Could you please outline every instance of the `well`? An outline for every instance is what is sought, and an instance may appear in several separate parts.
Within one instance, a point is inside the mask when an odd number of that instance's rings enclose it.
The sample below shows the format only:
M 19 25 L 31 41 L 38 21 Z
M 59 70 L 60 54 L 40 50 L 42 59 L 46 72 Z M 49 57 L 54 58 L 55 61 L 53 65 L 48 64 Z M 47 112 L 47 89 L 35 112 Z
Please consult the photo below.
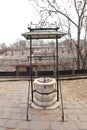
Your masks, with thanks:
M 59 56 L 58 49 L 58 39 L 67 34 L 59 31 L 58 30 L 59 28 L 55 22 L 54 26 L 52 22 L 52 24 L 45 24 L 42 19 L 42 23 L 41 21 L 38 25 L 33 24 L 36 26 L 33 29 L 32 26 L 32 21 L 31 23 L 28 27 L 29 31 L 22 34 L 27 40 L 30 40 L 29 45 L 30 50 L 29 61 L 29 82 L 28 93 L 27 110 L 27 121 L 28 119 L 28 112 L 30 97 L 30 93 L 31 95 L 31 106 L 36 109 L 52 109 L 58 107 L 60 105 L 59 94 L 59 76 L 58 59 L 58 54 Z M 36 62 L 34 63 L 32 59 L 33 59 L 32 49 L 34 49 L 33 45 L 32 44 L 32 40 L 36 39 L 34 40 L 42 39 L 54 39 L 55 41 L 54 48 L 55 46 L 54 54 L 52 55 L 45 55 L 45 64 L 46 62 L 47 64 L 46 60 L 48 61 L 49 59 L 49 63 L 51 63 L 50 60 L 51 58 L 53 62 L 54 61 L 52 64 L 54 69 L 52 75 L 48 74 L 48 71 L 46 75 L 46 63 L 45 65 L 45 69 L 44 70 L 45 74 L 43 74 L 39 75 L 39 72 L 37 68 L 37 72 L 34 78 L 33 69 L 33 67 L 36 63 L 38 69 L 38 61 L 37 59 L 37 64 Z M 64 122 L 63 102 L 62 99 L 62 92 L 60 91 L 61 92 L 61 96 L 62 112 L 62 118 Z M 40 61 L 39 57 L 44 58 L 44 55 L 38 55 L 34 58 L 39 59 Z M 41 78 L 36 79 L 36 77 L 40 77 L 41 75 Z M 49 78 L 50 76 L 55 77 L 53 78 Z M 45 77 L 48 76 L 48 78 Z M 31 89 L 31 93 L 30 91 Z
M 56 95 L 57 91 L 56 88 L 56 84 L 57 84 L 55 79 L 53 78 L 46 77 L 44 78 L 39 78 L 35 79 L 33 83 L 34 87 L 34 101 L 32 105 L 32 107 L 33 107 L 37 109 L 38 108 L 51 108 L 49 109 L 54 108 L 55 108 L 60 104 L 56 102 L 57 100 L 57 96 Z

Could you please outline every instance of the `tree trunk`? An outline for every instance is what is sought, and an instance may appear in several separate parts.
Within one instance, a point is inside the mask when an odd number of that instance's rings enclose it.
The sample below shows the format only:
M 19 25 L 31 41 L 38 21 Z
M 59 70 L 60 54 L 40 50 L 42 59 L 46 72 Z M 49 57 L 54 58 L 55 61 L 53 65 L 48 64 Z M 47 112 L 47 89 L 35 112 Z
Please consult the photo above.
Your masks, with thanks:
M 79 53 L 80 49 L 80 18 L 78 22 L 78 26 L 77 39 L 77 68 L 79 71 L 80 67 L 80 57 Z

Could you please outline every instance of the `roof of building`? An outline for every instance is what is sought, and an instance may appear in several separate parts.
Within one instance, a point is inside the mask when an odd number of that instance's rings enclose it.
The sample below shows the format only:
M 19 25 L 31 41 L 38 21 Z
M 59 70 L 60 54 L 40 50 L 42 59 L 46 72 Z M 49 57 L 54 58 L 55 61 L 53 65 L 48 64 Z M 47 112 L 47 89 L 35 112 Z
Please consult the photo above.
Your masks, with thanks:
M 58 31 L 54 29 L 52 30 L 53 29 L 48 29 L 41 28 L 37 29 L 33 29 L 28 32 L 23 33 L 22 36 L 23 36 L 27 39 L 31 39 L 29 38 L 36 39 L 55 39 L 57 38 L 55 37 L 60 38 L 65 35 L 66 35 L 66 33 Z

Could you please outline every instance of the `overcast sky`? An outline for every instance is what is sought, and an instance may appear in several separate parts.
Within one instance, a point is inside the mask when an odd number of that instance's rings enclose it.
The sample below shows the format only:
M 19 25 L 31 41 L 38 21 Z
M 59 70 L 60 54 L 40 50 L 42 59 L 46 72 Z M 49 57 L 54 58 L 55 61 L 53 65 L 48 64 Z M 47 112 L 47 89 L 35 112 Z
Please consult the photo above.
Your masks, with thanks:
M 36 12 L 33 12 L 32 6 L 31 6 L 29 2 L 31 0 L 0 0 L 0 44 L 2 43 L 6 43 L 8 45 L 15 42 L 20 39 L 25 39 L 20 35 L 23 33 L 27 31 L 28 31 L 27 26 L 32 20 L 35 24 L 35 22 L 37 19 L 37 17 L 35 17 Z M 58 1 L 61 2 L 61 0 Z
M 9 44 L 16 41 L 18 39 L 22 38 L 21 33 L 26 32 L 24 31 L 29 31 L 27 30 L 27 26 L 33 18 L 32 7 L 30 5 L 28 0 L 0 0 L 0 44 L 3 43 Z
M 23 33 L 27 31 L 28 31 L 27 26 L 32 20 L 33 22 L 34 23 L 38 23 L 35 21 L 38 21 L 38 19 L 39 18 L 35 17 L 36 12 L 33 12 L 32 6 L 31 6 L 29 2 L 31 0 L 0 0 L 0 44 L 2 43 L 6 43 L 8 45 L 15 42 L 20 39 L 25 39 L 20 35 Z M 64 0 L 64 2 L 61 0 L 57 1 L 60 2 L 61 5 L 61 1 L 67 5 L 67 0 Z M 74 14 L 73 11 L 74 10 L 71 10 L 72 14 Z M 54 19 L 53 17 L 52 21 Z

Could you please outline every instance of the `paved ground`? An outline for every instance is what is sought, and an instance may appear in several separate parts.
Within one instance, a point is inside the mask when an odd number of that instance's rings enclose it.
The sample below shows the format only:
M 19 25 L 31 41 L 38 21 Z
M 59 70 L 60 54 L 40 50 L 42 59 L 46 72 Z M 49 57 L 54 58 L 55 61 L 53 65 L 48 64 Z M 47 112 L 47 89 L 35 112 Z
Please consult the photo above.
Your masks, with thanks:
M 62 81 L 62 89 L 64 101 L 64 108 L 65 118 L 65 122 L 62 122 L 61 119 L 61 106 L 58 108 L 54 110 L 41 110 L 29 109 L 29 115 L 30 121 L 26 121 L 27 101 L 27 93 L 28 81 L 10 81 L 0 82 L 0 130 L 87 130 L 87 79 L 79 79 L 81 80 L 76 80 Z

